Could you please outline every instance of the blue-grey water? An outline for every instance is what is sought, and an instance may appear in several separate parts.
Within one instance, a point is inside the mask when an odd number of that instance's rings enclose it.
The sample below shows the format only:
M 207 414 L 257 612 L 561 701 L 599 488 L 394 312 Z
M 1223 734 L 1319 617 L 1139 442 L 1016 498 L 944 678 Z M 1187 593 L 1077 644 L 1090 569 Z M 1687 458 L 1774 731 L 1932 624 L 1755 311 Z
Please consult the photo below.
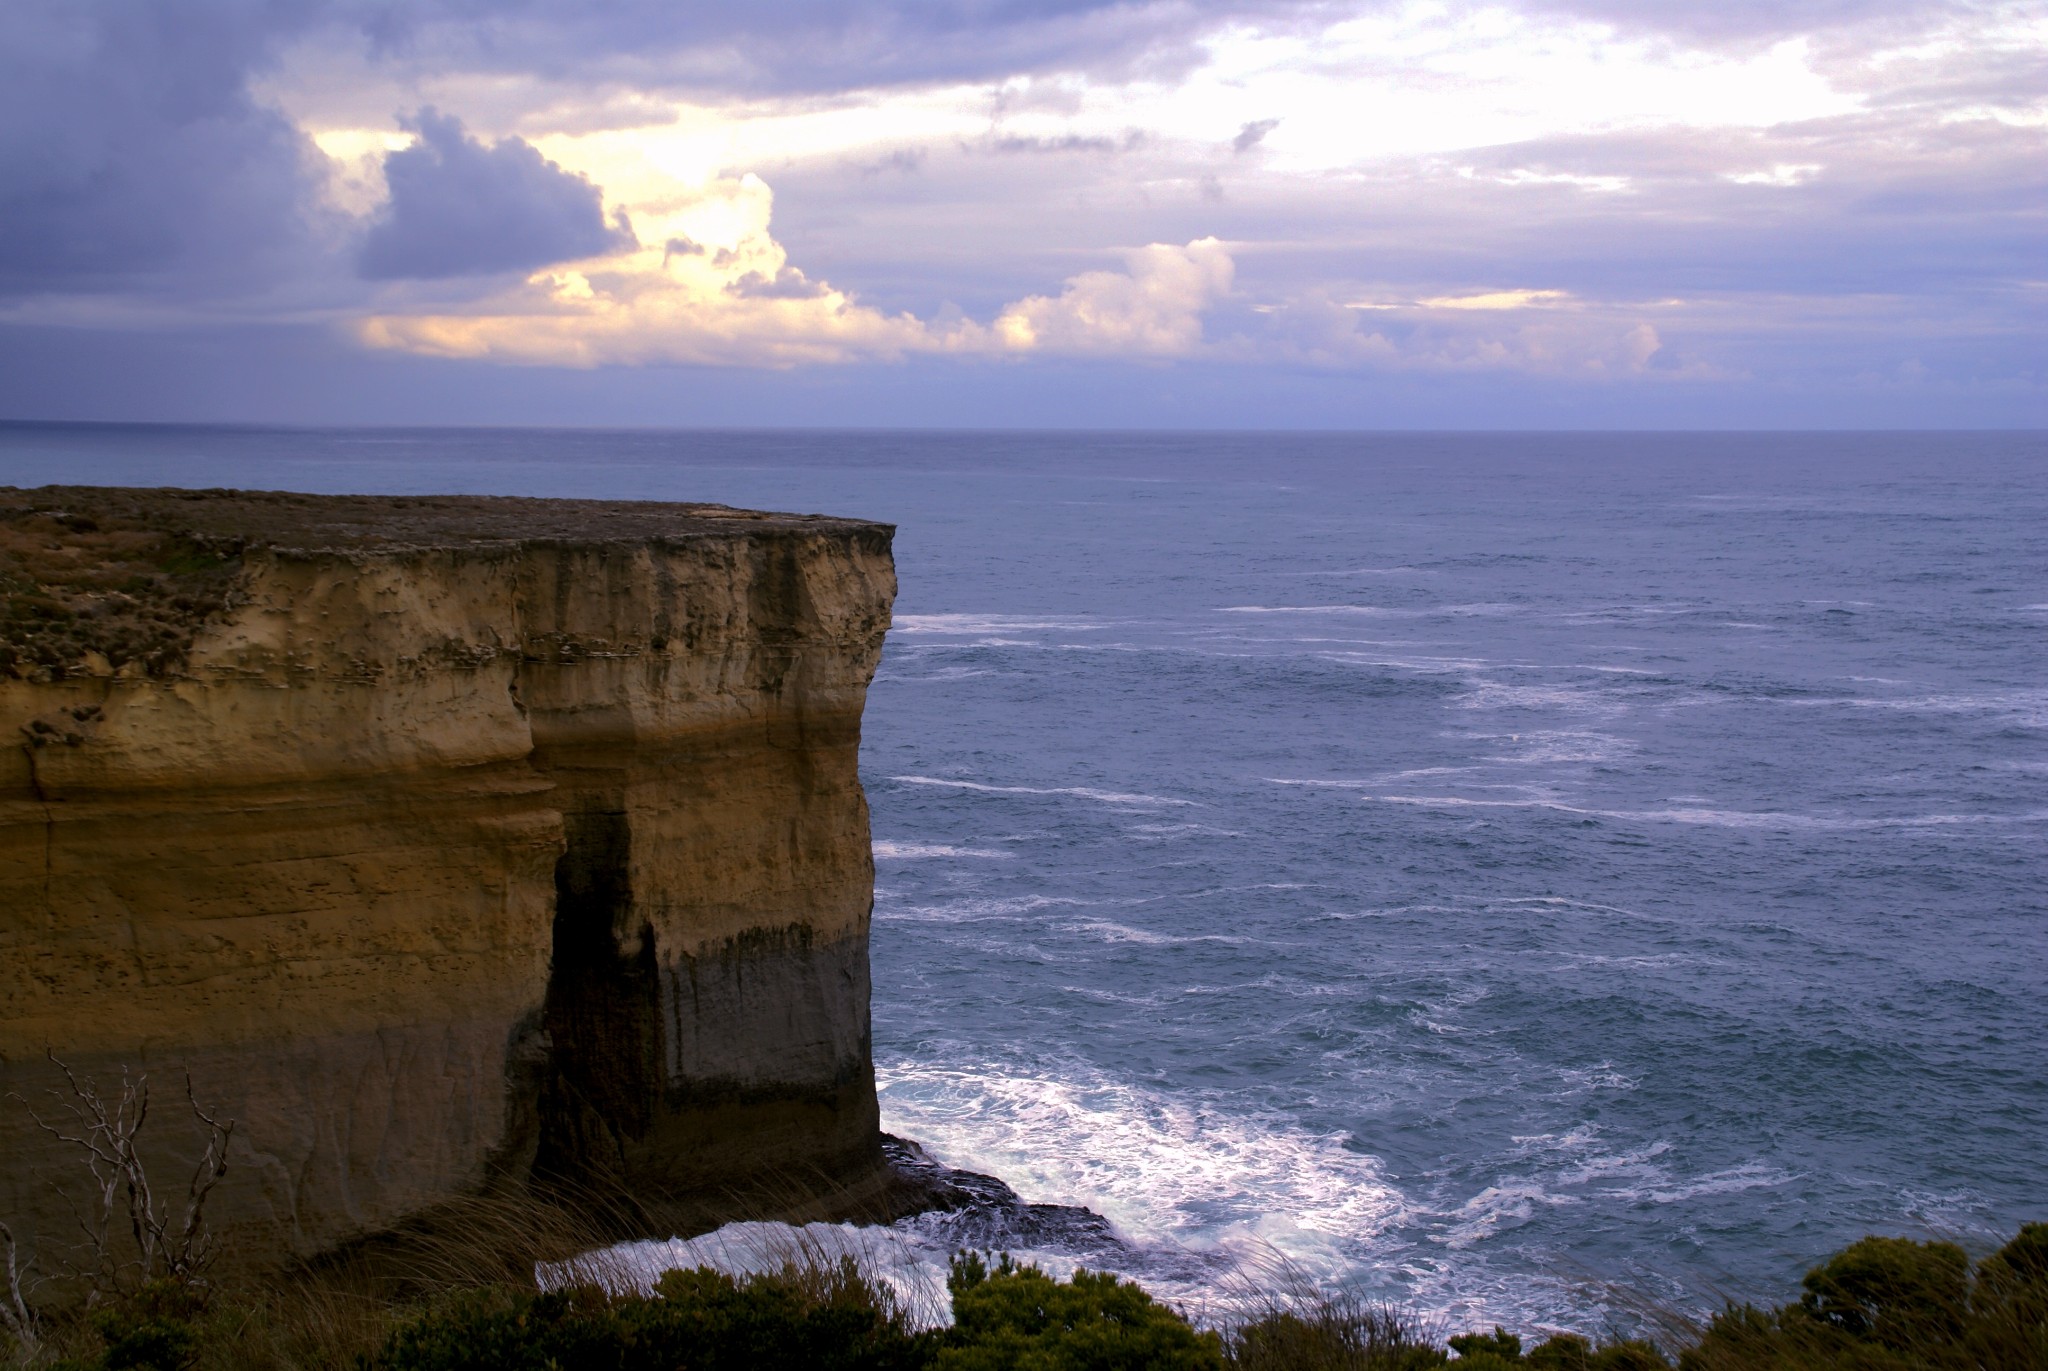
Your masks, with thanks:
M 772 434 L 56 428 L 0 426 L 0 479 L 686 499 L 867 516 L 898 524 L 899 614 L 870 702 L 862 760 L 876 834 L 875 1039 L 886 1126 L 1039 1199 L 1089 1205 L 1160 1250 L 1264 1251 L 1450 1318 L 1601 1327 L 1641 1295 L 1709 1305 L 1727 1293 L 1783 1298 L 1814 1259 L 1866 1231 L 1948 1234 L 1981 1249 L 2048 1208 L 2048 446 L 2040 435 L 1441 436 Z

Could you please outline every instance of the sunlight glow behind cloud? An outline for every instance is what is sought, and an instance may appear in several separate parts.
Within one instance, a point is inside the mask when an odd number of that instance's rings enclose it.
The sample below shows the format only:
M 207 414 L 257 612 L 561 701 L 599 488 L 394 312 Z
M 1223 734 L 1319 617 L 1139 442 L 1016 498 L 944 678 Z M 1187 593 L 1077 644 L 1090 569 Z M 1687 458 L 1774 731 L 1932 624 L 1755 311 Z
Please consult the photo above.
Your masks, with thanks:
M 461 312 L 380 313 L 362 321 L 360 337 L 371 347 L 520 364 L 583 367 L 661 363 L 781 367 L 898 358 L 908 353 L 1181 356 L 1200 348 L 1204 308 L 1229 290 L 1234 267 L 1226 250 L 1213 237 L 1178 247 L 1157 243 L 1129 253 L 1127 271 L 1087 271 L 1068 280 L 1058 297 L 1032 296 L 1008 305 L 989 326 L 962 318 L 928 323 L 905 313 L 887 316 L 794 266 L 770 232 L 773 194 L 760 178 L 751 174 L 698 185 L 693 196 L 631 206 L 637 245 L 563 269 L 535 273 L 516 286 L 473 301 Z
M 842 288 L 811 280 L 772 234 L 765 168 L 851 162 L 916 171 L 933 158 L 1002 154 L 1116 156 L 1156 175 L 1217 148 L 1254 156 L 1265 180 L 1362 173 L 1385 163 L 1487 145 L 1614 130 L 1759 126 L 1839 114 L 1859 106 L 1813 71 L 1802 39 L 1736 57 L 1617 37 L 1606 25 L 1539 19 L 1494 6 L 1466 10 L 1419 2 L 1298 34 L 1233 26 L 1206 42 L 1204 65 L 1172 80 L 1056 74 L 985 83 L 856 92 L 842 97 L 667 104 L 662 121 L 594 128 L 526 129 L 543 156 L 603 187 L 608 213 L 624 215 L 640 240 L 632 251 L 535 276 L 515 289 L 449 312 L 438 299 L 417 315 L 391 294 L 361 330 L 373 346 L 532 364 L 691 363 L 787 366 L 924 352 L 1191 355 L 1203 347 L 1203 313 L 1233 290 L 1235 263 L 1213 236 L 1182 248 L 1156 244 L 1130 253 L 1127 271 L 1086 271 L 1004 306 L 985 325 L 959 317 L 941 325 L 868 307 Z M 1411 311 L 1502 311 L 1557 302 L 1566 292 L 1536 287 L 1510 291 L 1420 294 Z M 1461 166 L 1461 178 L 1612 192 L 1630 184 L 1617 175 Z M 382 129 L 320 129 L 315 136 L 341 158 L 391 145 Z M 1528 348 L 1475 346 L 1459 363 L 1526 364 Z M 742 286 L 745 281 L 804 281 L 808 290 L 769 299 Z M 678 257 L 665 244 L 702 244 L 706 254 Z M 1731 174 L 1781 185 L 1780 170 Z M 347 181 L 359 208 L 368 176 Z
M 2031 280 L 2048 190 L 2048 19 L 2020 0 L 1844 0 L 1808 15 L 1751 8 L 1641 13 L 1606 1 L 1060 0 L 1059 4 L 814 7 L 770 21 L 738 11 L 408 0 L 373 23 L 347 0 L 246 12 L 219 0 L 23 0 L 67 43 L 0 54 L 23 97 L 0 141 L 8 214 L 0 220 L 0 327 L 165 328 L 239 324 L 330 328 L 386 357 L 414 354 L 545 368 L 947 366 L 1012 376 L 1055 358 L 1362 373 L 1574 378 L 1604 384 L 1892 385 L 2048 396 L 2038 347 L 2044 305 Z M 178 41 L 137 40 L 141 20 Z

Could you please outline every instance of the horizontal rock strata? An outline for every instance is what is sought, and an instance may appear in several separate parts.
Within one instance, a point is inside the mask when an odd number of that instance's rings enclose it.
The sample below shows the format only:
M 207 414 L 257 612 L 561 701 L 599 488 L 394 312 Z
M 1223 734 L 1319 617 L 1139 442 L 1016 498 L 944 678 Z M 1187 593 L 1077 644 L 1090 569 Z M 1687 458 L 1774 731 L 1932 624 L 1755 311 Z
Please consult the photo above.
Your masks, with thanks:
M 877 663 L 895 589 L 887 525 L 701 506 L 470 498 L 396 498 L 54 488 L 0 492 L 0 784 L 0 1086 L 54 1119 L 50 1054 L 106 1086 L 127 1066 L 153 1072 L 152 1136 L 173 1153 L 184 1144 L 183 1071 L 201 1100 L 239 1125 L 218 1214 L 262 1247 L 306 1254 L 385 1229 L 452 1197 L 535 1176 L 621 1183 L 654 1211 L 778 1175 L 860 1188 L 881 1166 L 869 1045 L 867 950 L 873 864 L 856 758 L 864 693 Z M 0 1217 L 51 1242 L 72 1223 L 58 1193 L 80 1178 L 74 1152 L 36 1127 L 24 1103 L 0 1102 Z

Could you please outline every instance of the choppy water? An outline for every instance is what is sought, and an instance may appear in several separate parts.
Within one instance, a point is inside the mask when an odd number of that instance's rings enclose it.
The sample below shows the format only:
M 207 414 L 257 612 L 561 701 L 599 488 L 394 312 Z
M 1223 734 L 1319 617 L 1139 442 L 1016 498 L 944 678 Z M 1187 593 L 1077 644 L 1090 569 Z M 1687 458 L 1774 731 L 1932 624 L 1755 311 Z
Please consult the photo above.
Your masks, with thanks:
M 899 523 L 900 615 L 870 701 L 864 760 L 876 835 L 875 1034 L 886 1126 L 1042 1200 L 1092 1205 L 1142 1245 L 1237 1252 L 1262 1244 L 1322 1273 L 1465 1320 L 1598 1326 L 1620 1307 L 1607 1283 L 1686 1302 L 1786 1291 L 1812 1260 L 1867 1230 L 1948 1233 L 1980 1246 L 2048 1211 L 2048 449 L 2040 435 L 1417 436 L 747 435 L 52 429 L 0 427 L 4 479 L 677 498 L 864 515 Z

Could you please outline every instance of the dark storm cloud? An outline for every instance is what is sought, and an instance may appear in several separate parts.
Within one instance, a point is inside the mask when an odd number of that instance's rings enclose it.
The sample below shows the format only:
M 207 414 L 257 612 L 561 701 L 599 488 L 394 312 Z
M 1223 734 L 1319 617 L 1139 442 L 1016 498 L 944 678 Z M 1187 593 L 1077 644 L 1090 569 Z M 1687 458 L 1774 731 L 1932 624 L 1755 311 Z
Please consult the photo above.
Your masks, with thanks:
M 600 189 L 583 176 L 566 172 L 516 136 L 489 146 L 467 134 L 458 120 L 428 108 L 400 121 L 419 141 L 385 156 L 384 168 L 390 199 L 364 239 L 360 259 L 361 274 L 374 280 L 442 278 L 528 270 L 558 262 L 592 256 L 632 243 L 629 230 L 604 220 Z
M 305 18 L 284 7 L 253 3 L 96 4 L 70 0 L 20 0 L 0 12 L 0 291 L 14 295 L 130 288 L 149 282 L 205 290 L 282 272 L 312 245 L 307 209 L 322 159 L 285 117 L 252 101 L 245 77 L 277 40 L 300 30 Z

